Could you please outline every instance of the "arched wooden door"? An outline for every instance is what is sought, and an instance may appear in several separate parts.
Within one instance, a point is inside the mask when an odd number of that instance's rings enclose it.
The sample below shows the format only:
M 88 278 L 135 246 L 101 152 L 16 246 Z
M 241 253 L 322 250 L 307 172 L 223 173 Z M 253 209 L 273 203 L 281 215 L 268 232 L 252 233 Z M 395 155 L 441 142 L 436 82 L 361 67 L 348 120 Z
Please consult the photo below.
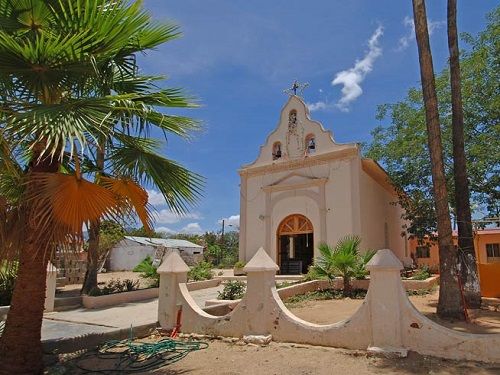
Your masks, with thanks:
M 300 214 L 294 214 L 286 217 L 279 225 L 277 233 L 277 259 L 281 274 L 294 274 L 307 273 L 308 267 L 312 264 L 313 258 L 313 248 L 314 250 L 313 235 L 314 232 L 312 224 L 308 218 Z

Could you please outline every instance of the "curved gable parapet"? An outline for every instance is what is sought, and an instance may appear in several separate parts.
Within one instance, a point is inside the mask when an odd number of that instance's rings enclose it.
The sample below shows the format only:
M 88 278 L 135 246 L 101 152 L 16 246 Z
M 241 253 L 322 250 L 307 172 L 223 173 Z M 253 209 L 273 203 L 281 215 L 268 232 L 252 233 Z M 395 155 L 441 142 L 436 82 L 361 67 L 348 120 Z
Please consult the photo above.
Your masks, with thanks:
M 243 166 L 242 169 L 250 168 L 281 163 L 288 161 L 301 159 L 343 150 L 357 148 L 357 144 L 353 143 L 347 144 L 340 144 L 335 142 L 331 131 L 325 129 L 321 123 L 310 118 L 309 110 L 304 102 L 297 95 L 291 95 L 289 99 L 281 111 L 280 118 L 277 126 L 274 131 L 269 134 L 265 142 L 260 148 L 259 154 L 256 160 L 252 163 Z

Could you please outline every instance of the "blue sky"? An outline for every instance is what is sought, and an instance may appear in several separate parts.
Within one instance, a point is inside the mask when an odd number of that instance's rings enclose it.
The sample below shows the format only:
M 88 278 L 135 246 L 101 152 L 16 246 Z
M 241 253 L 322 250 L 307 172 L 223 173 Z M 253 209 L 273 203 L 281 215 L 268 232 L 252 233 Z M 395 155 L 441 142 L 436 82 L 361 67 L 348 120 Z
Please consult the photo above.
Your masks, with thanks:
M 380 123 L 375 119 L 377 105 L 402 99 L 409 88 L 419 84 L 418 56 L 413 34 L 411 1 L 365 0 L 336 1 L 330 0 L 272 0 L 203 0 L 145 0 L 144 4 L 156 20 L 175 22 L 180 25 L 184 37 L 168 43 L 140 58 L 143 73 L 168 75 L 165 87 L 181 87 L 196 97 L 202 106 L 198 109 L 178 113 L 187 114 L 202 121 L 203 129 L 190 142 L 170 137 L 163 150 L 166 155 L 207 178 L 204 195 L 188 215 L 179 218 L 170 212 L 158 194 L 150 189 L 150 199 L 158 211 L 156 228 L 164 231 L 193 233 L 220 229 L 220 219 L 225 218 L 236 227 L 239 211 L 239 182 L 238 169 L 256 158 L 259 147 L 277 124 L 280 111 L 288 97 L 281 92 L 295 80 L 310 83 L 303 96 L 312 109 L 312 117 L 331 130 L 337 142 L 366 142 L 370 140 L 370 131 Z M 428 13 L 432 30 L 431 41 L 436 73 L 446 65 L 448 54 L 446 32 L 446 1 L 427 1 Z M 485 27 L 485 15 L 496 6 L 497 1 L 459 1 L 458 31 L 475 34 Z

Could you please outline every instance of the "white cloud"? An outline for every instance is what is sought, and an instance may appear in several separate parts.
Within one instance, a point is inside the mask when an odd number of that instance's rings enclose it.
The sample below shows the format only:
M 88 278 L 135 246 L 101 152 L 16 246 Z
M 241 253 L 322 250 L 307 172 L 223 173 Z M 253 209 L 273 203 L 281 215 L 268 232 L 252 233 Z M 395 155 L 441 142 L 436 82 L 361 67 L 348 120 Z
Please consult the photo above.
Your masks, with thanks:
M 189 213 L 183 215 L 179 215 L 173 212 L 168 209 L 161 209 L 153 214 L 154 218 L 157 223 L 164 224 L 174 224 L 186 219 L 200 219 L 201 215 L 197 212 Z
M 148 203 L 154 206 L 165 206 L 166 204 L 165 198 L 164 198 L 163 194 L 155 190 L 147 190 L 148 196 Z
M 194 222 L 188 224 L 179 231 L 179 233 L 192 234 L 201 234 L 204 232 L 201 227 L 199 223 Z
M 349 111 L 349 104 L 362 95 L 363 91 L 360 84 L 362 83 L 368 73 L 372 71 L 375 60 L 382 55 L 382 49 L 379 44 L 379 40 L 383 33 L 383 27 L 379 26 L 370 38 L 368 42 L 369 49 L 361 60 L 356 60 L 354 67 L 338 72 L 331 83 L 333 86 L 338 85 L 343 85 L 341 92 L 342 92 L 342 96 L 336 105 L 341 111 Z
M 406 16 L 403 20 L 403 24 L 407 30 L 407 33 L 399 39 L 397 50 L 400 51 L 405 50 L 414 39 L 415 41 L 415 29 L 414 22 L 413 18 L 409 17 L 410 16 Z M 429 35 L 432 35 L 435 30 L 445 25 L 447 23 L 444 21 L 433 21 L 429 19 L 428 22 L 428 27 Z
M 315 103 L 307 103 L 307 108 L 308 106 L 309 111 L 313 112 L 314 111 L 321 110 L 325 110 L 331 108 L 332 106 L 331 104 L 324 101 L 319 101 Z
M 236 228 L 239 228 L 240 224 L 240 215 L 232 215 L 232 216 L 218 220 L 218 224 L 222 225 L 222 220 L 224 220 L 226 228 L 228 226 Z
M 161 226 L 162 227 L 157 227 L 156 226 L 155 231 L 159 233 L 172 234 L 176 233 L 177 232 L 167 227 Z

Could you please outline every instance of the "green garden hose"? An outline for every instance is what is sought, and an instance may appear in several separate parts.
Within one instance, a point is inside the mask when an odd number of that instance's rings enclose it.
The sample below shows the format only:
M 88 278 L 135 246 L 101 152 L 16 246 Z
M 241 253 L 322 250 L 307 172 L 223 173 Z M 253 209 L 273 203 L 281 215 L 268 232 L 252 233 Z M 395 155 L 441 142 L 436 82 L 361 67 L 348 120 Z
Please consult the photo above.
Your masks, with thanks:
M 181 341 L 168 338 L 153 343 L 139 342 L 133 342 L 129 339 L 120 341 L 114 340 L 106 342 L 97 349 L 89 352 L 76 360 L 75 366 L 85 373 L 102 374 L 118 374 L 142 372 L 159 368 L 176 362 L 188 355 L 190 352 L 208 348 L 208 343 L 196 341 Z M 100 359 L 97 363 L 95 362 L 91 365 L 89 361 L 96 358 Z M 107 368 L 101 368 L 100 365 L 106 364 Z

